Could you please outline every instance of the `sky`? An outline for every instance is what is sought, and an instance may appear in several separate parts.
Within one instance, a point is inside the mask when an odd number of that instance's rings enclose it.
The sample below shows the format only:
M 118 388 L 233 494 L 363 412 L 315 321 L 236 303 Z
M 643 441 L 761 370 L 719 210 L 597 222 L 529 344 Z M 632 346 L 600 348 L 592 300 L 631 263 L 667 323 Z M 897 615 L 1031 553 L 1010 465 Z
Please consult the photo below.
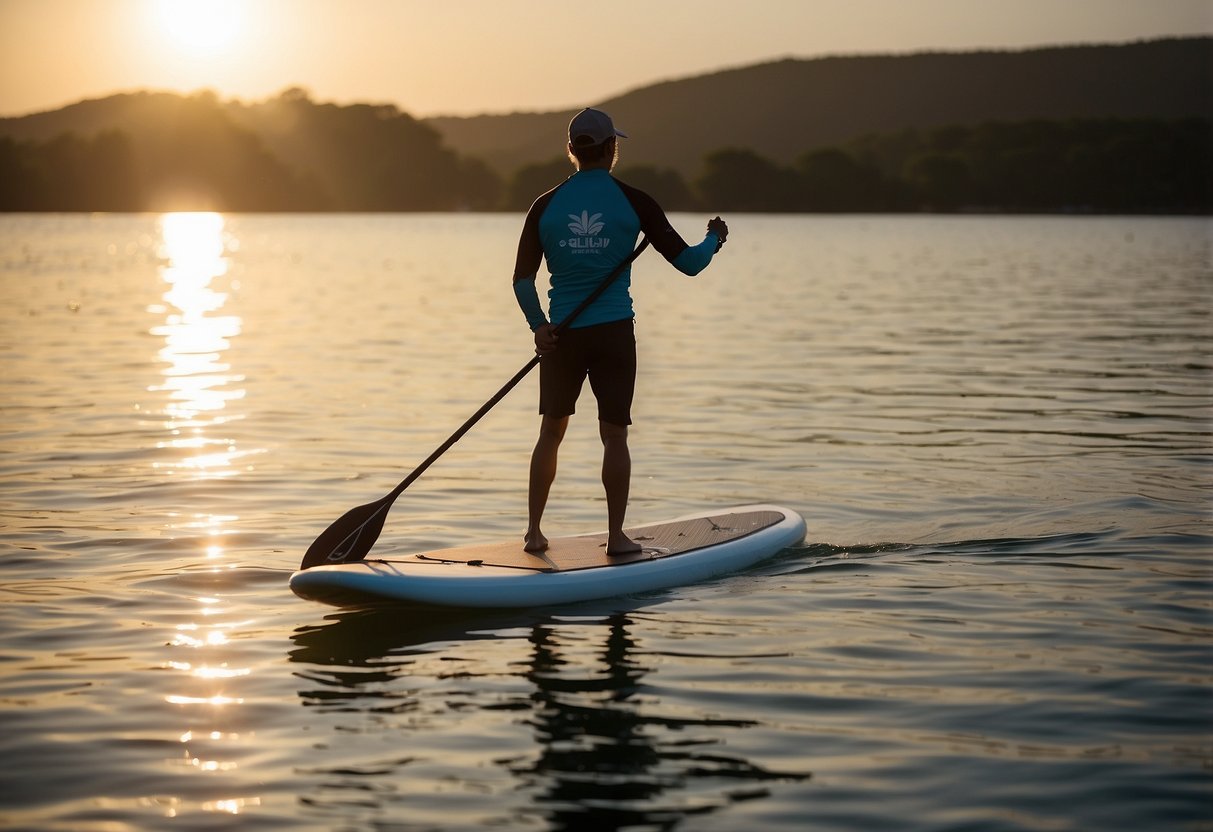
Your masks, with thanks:
M 298 85 L 319 101 L 392 103 L 416 117 L 567 109 L 591 104 L 655 82 L 788 57 L 909 52 L 929 50 L 1013 49 L 1072 43 L 1113 43 L 1168 36 L 1213 35 L 1213 0 L 605 0 L 197 0 L 0 0 L 0 115 L 18 115 L 57 108 L 78 100 L 138 89 L 189 91 L 212 89 L 225 99 L 261 100 Z

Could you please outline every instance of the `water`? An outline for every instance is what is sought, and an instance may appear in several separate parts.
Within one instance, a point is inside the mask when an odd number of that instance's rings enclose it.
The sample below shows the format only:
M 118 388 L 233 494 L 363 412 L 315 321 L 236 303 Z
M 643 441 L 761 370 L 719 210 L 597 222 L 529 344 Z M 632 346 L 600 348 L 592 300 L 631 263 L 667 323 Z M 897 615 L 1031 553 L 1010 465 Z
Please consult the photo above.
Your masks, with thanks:
M 640 524 L 708 507 L 769 500 L 798 509 L 810 525 L 805 543 L 746 573 L 666 592 L 518 613 L 422 613 L 397 606 L 345 611 L 294 598 L 285 581 L 311 540 L 344 510 L 386 493 L 529 359 L 529 339 L 508 287 L 519 216 L 142 216 L 0 217 L 0 512 L 0 765 L 0 820 L 11 829 L 126 830 L 239 829 L 1018 830 L 1213 830 L 1210 547 L 1213 261 L 1207 220 L 1125 218 L 731 217 L 731 243 L 710 271 L 690 282 L 647 253 L 635 268 L 641 372 L 632 441 L 635 466 L 630 519 Z M 531 377 L 401 497 L 376 553 L 517 538 L 523 530 L 525 464 L 537 425 Z M 571 425 L 546 529 L 552 535 L 604 527 L 595 424 L 583 413 Z M 675 218 L 689 237 L 703 218 Z

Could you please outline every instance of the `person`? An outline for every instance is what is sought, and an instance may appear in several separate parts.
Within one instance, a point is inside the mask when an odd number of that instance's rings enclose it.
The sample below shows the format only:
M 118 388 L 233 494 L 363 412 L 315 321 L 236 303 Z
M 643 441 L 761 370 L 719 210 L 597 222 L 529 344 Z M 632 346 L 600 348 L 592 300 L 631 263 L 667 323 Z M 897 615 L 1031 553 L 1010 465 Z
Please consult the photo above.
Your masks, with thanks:
M 663 257 L 688 277 L 704 270 L 727 239 L 728 226 L 719 216 L 708 222 L 704 241 L 690 247 L 672 226 L 653 197 L 614 178 L 612 173 L 619 156 L 619 138 L 626 138 L 606 113 L 593 108 L 580 111 L 569 123 L 567 153 L 576 170 L 566 181 L 537 198 L 527 213 L 519 241 L 513 283 L 516 298 L 533 333 L 540 364 L 540 428 L 529 469 L 528 524 L 523 543 L 526 551 L 541 552 L 549 546 L 540 526 L 557 469 L 558 451 L 586 377 L 598 404 L 599 432 L 603 444 L 602 481 L 606 494 L 608 521 L 607 555 L 620 555 L 640 551 L 642 546 L 627 536 L 623 528 L 630 486 L 631 460 L 627 442 L 636 373 L 636 350 L 633 304 L 630 292 L 630 268 L 625 268 L 607 289 L 557 337 L 556 326 L 631 254 L 641 231 Z M 549 314 L 545 317 L 535 282 L 543 258 L 550 273 Z

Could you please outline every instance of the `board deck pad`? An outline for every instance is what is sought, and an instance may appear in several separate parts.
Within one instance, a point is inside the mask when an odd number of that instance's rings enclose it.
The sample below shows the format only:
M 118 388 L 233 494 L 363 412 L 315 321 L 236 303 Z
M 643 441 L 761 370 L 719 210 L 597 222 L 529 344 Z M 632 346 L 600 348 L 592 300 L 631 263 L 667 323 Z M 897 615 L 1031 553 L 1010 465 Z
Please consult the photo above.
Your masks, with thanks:
M 623 555 L 606 555 L 607 533 L 551 539 L 547 551 L 538 554 L 525 552 L 522 543 L 498 543 L 413 554 L 405 558 L 367 559 L 385 563 L 455 563 L 542 572 L 563 572 L 613 566 L 674 556 L 747 536 L 784 521 L 785 515 L 777 511 L 760 510 L 718 515 L 628 529 L 628 536 L 643 547 L 642 551 Z

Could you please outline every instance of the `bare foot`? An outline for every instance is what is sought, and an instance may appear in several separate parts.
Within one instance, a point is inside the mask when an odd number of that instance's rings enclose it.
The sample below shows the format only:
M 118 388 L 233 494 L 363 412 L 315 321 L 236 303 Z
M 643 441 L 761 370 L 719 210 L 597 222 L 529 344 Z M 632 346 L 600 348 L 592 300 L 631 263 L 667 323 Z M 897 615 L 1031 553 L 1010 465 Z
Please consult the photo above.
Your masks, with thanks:
M 542 552 L 548 549 L 549 545 L 549 541 L 538 529 L 531 531 L 529 529 L 524 537 L 524 550 L 528 552 Z
M 608 539 L 608 543 L 606 549 L 608 556 L 617 556 L 640 552 L 644 549 L 640 544 L 632 540 L 622 533 L 617 536 L 612 536 Z

